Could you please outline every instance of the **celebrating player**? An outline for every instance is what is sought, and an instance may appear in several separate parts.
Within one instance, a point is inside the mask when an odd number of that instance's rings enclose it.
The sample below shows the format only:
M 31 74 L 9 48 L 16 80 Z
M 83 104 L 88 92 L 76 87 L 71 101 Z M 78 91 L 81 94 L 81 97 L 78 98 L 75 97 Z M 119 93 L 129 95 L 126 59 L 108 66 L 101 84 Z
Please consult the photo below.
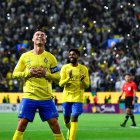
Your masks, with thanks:
M 78 118 L 81 113 L 82 113 L 82 109 L 83 95 L 85 88 L 88 88 L 89 86 L 89 77 L 88 70 L 85 66 L 78 63 L 78 59 L 80 55 L 80 52 L 76 49 L 73 49 L 69 50 L 69 59 L 70 63 L 63 66 L 60 74 L 61 76 L 59 84 L 62 87 L 64 87 L 63 94 L 63 105 L 62 103 L 63 108 L 64 120 L 65 124 L 68 129 L 67 138 L 67 140 L 75 140 L 75 137 L 78 125 Z
M 128 117 L 130 117 L 132 121 L 132 125 L 130 126 L 135 127 L 136 125 L 134 117 L 132 110 L 134 107 L 134 103 L 136 95 L 136 85 L 133 81 L 132 79 L 132 75 L 128 73 L 126 74 L 125 74 L 124 78 L 126 82 L 123 84 L 122 89 L 121 96 L 120 94 L 119 101 L 125 92 L 125 102 L 126 112 L 126 116 L 124 122 L 119 126 L 124 127 L 125 127 L 128 119 L 130 118 Z
M 46 36 L 44 32 L 40 31 L 36 31 L 33 36 L 32 42 L 33 40 L 34 44 L 34 49 L 22 54 L 14 70 L 13 75 L 14 78 L 19 78 L 24 79 L 25 83 L 24 81 L 23 92 L 24 92 L 18 115 L 19 119 L 18 126 L 13 137 L 13 140 L 22 140 L 23 138 L 23 134 L 25 130 L 28 123 L 33 121 L 37 109 L 38 109 L 40 117 L 42 121 L 47 121 L 49 125 L 53 132 L 54 138 L 56 140 L 64 140 L 63 134 L 62 134 L 58 123 L 57 116 L 58 118 L 58 113 L 54 103 L 52 99 L 52 87 L 51 83 L 52 81 L 56 81 L 58 82 L 60 78 L 59 71 L 56 58 L 50 53 L 46 51 L 45 52 L 44 46 L 46 42 Z

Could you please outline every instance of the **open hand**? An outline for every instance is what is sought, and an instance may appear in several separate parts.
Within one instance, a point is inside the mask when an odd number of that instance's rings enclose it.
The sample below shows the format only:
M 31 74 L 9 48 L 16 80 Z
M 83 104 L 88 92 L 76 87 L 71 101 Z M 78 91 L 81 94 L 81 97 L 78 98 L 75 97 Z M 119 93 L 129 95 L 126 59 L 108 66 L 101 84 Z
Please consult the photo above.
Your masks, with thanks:
M 86 76 L 87 75 L 83 74 L 80 76 L 80 81 L 82 81 Z
M 72 70 L 69 70 L 68 73 L 70 78 L 72 78 Z

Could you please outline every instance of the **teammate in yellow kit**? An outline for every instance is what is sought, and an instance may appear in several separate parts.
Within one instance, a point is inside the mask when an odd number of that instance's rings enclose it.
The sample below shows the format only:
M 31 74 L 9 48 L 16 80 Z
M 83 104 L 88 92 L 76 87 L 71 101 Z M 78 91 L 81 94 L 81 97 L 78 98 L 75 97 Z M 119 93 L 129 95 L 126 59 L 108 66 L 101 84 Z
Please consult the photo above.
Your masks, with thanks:
M 61 76 L 59 84 L 62 87 L 64 87 L 63 94 L 63 108 L 64 120 L 65 124 L 68 129 L 67 139 L 70 140 L 75 140 L 76 131 L 77 131 L 78 122 L 78 118 L 79 116 L 82 112 L 83 94 L 85 89 L 89 87 L 89 76 L 87 67 L 78 63 L 78 59 L 80 55 L 80 52 L 76 49 L 73 49 L 69 50 L 69 59 L 70 63 L 65 65 L 61 68 L 61 72 L 60 74 Z
M 50 53 L 46 51 L 45 52 L 44 46 L 46 42 L 46 36 L 44 32 L 40 31 L 36 31 L 33 36 L 34 48 L 26 53 L 22 54 L 14 70 L 13 75 L 14 78 L 19 78 L 24 79 L 23 92 L 23 97 L 18 114 L 19 120 L 17 129 L 13 137 L 13 140 L 22 140 L 23 138 L 23 134 L 25 130 L 28 123 L 33 121 L 37 109 L 39 110 L 39 114 L 42 121 L 47 121 L 54 135 L 54 139 L 57 140 L 64 140 L 64 138 L 59 126 L 57 118 L 58 117 L 58 113 L 54 103 L 52 99 L 52 86 L 51 82 L 54 81 L 58 82 L 60 78 L 60 75 L 59 70 L 57 66 L 57 61 L 55 57 Z

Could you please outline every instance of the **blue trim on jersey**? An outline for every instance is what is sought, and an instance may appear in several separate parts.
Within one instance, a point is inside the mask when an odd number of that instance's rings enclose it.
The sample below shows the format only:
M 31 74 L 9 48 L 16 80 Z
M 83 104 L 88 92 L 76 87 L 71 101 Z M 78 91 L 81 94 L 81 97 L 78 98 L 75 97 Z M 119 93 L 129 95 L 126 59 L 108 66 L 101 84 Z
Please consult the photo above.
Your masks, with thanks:
M 65 102 L 62 104 L 63 110 L 64 117 L 65 116 L 70 116 L 71 115 L 76 117 L 77 116 L 81 115 L 83 111 L 82 107 L 83 105 L 83 103 L 75 102 Z
M 52 99 L 48 100 L 35 100 L 24 98 L 23 98 L 21 103 L 20 106 L 18 114 L 19 119 L 20 118 L 24 118 L 28 119 L 31 123 L 34 120 L 35 114 L 38 110 L 38 112 L 42 121 L 46 121 L 51 118 L 57 118 L 58 116 L 58 112 L 54 103 Z
M 56 67 L 52 68 L 51 69 L 51 73 L 54 73 L 59 71 L 59 69 L 57 65 Z

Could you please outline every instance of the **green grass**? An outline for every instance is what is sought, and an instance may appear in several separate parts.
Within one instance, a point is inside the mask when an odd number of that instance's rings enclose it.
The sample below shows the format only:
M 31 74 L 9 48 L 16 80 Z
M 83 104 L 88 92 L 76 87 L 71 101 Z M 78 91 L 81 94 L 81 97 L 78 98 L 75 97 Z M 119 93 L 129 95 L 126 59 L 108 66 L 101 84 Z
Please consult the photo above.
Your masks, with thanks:
M 138 140 L 140 137 L 140 115 L 135 115 L 135 117 L 137 124 L 137 128 L 130 128 L 131 122 L 131 120 L 128 120 L 127 126 L 124 128 L 122 128 L 118 125 L 124 120 L 125 114 L 82 114 L 79 118 L 79 122 L 77 134 L 76 136 L 76 140 Z M 24 135 L 24 140 L 53 140 L 52 132 L 51 131 L 46 122 L 42 123 L 37 113 L 35 119 L 33 123 L 29 123 Z M 11 140 L 17 125 L 17 114 L 11 113 L 0 113 L 0 140 Z M 63 123 L 63 117 L 60 113 L 59 122 L 62 130 L 64 134 L 65 136 L 66 134 L 67 130 Z

